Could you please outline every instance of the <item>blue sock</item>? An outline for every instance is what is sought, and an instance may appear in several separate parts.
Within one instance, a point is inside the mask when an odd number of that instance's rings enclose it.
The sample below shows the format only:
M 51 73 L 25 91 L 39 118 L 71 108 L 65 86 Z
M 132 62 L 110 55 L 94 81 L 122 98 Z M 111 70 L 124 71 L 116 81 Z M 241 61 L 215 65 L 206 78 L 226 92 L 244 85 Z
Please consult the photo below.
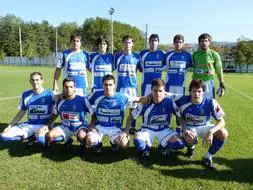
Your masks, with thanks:
M 64 137 L 63 136 L 59 136 L 55 138 L 54 137 L 54 142 L 63 142 L 64 141 Z
M 46 143 L 46 139 L 45 135 L 38 135 L 37 138 L 37 142 L 42 145 L 45 145 Z
M 225 141 L 217 139 L 218 138 L 214 137 L 213 138 L 212 146 L 209 148 L 208 152 L 213 155 L 217 153 L 223 146 L 225 142 Z
M 142 140 L 137 138 L 134 138 L 134 144 L 136 148 L 140 151 L 146 150 L 144 149 L 147 147 L 145 141 Z
M 131 123 L 131 127 L 134 128 L 136 127 L 136 120 L 134 118 Z
M 172 143 L 170 142 L 167 143 L 169 144 L 165 147 L 168 149 L 175 150 L 183 149 L 184 147 L 184 143 L 181 141 L 176 141 Z
M 24 138 L 20 136 L 11 137 L 1 136 L 2 140 L 6 142 L 7 141 L 20 141 Z

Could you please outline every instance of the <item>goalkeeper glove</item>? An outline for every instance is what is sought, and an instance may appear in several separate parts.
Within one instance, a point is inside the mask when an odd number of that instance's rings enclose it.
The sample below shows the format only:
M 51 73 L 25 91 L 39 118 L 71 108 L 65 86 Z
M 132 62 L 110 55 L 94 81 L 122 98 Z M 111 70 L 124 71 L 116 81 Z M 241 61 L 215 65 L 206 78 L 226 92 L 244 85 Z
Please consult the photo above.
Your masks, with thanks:
M 223 82 L 220 82 L 220 86 L 216 93 L 219 97 L 223 96 L 225 92 L 225 86 Z

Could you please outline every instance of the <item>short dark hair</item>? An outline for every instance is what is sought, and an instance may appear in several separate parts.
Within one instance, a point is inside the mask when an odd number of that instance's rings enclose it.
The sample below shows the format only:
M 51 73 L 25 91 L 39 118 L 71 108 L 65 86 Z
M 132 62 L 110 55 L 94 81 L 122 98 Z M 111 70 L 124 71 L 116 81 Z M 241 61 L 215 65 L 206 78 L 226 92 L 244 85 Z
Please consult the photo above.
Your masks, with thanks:
M 158 86 L 158 87 L 163 86 L 165 86 L 164 80 L 163 80 L 159 78 L 155 78 L 157 79 L 153 79 L 151 86 L 151 89 L 153 89 L 153 87 Z
M 32 72 L 30 75 L 30 81 L 32 77 L 36 75 L 39 75 L 41 79 L 42 80 L 43 80 L 43 76 L 42 73 L 38 72 Z
M 212 39 L 211 35 L 207 34 L 209 33 L 204 33 L 202 34 L 198 37 L 198 42 L 199 44 L 201 40 L 204 39 L 208 38 L 208 39 L 211 43 Z
M 189 87 L 189 91 L 190 91 L 194 88 L 202 88 L 204 92 L 205 90 L 205 86 L 204 82 L 200 79 L 193 79 L 190 84 Z
M 74 40 L 76 38 L 80 39 L 81 42 L 82 38 L 82 37 L 80 33 L 73 33 L 70 38 L 70 41 Z
M 149 43 L 151 40 L 152 39 L 158 39 L 158 43 L 159 41 L 159 35 L 157 34 L 151 34 L 149 38 Z
M 104 76 L 102 80 L 103 84 L 105 84 L 103 83 L 107 80 L 113 80 L 113 81 L 115 85 L 115 77 L 113 75 L 109 74 L 108 74 Z
M 177 42 L 175 41 L 178 40 L 183 40 L 184 43 L 184 36 L 180 34 L 176 34 L 178 35 L 175 35 L 173 39 L 173 43 Z
M 134 38 L 130 35 L 125 35 L 122 40 L 123 43 L 126 39 L 132 39 L 132 42 L 134 42 Z
M 99 36 L 101 37 L 98 37 L 96 43 L 96 44 L 98 48 L 99 44 L 102 44 L 102 42 L 105 42 L 109 48 L 109 43 L 107 39 L 103 36 Z
M 68 77 L 64 79 L 62 83 L 62 84 L 64 88 L 64 84 L 67 82 L 73 82 L 75 86 L 75 80 L 73 78 L 69 77 Z

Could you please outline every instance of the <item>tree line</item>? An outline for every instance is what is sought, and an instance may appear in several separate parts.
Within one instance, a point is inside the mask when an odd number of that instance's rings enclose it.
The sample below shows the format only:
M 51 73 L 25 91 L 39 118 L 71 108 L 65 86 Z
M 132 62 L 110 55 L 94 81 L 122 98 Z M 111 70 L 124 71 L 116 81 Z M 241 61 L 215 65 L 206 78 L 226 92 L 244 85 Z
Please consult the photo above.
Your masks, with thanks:
M 72 34 L 77 32 L 81 34 L 83 48 L 89 51 L 96 51 L 96 38 L 100 36 L 105 36 L 111 43 L 111 20 L 99 17 L 86 19 L 80 27 L 76 22 L 62 22 L 57 28 L 51 25 L 48 21 L 44 20 L 40 23 L 31 21 L 27 22 L 16 16 L 11 14 L 8 14 L 4 16 L 0 16 L 0 59 L 6 56 L 20 56 L 19 27 L 21 30 L 22 48 L 23 56 L 30 58 L 37 57 L 45 57 L 50 55 L 57 50 L 59 52 L 71 47 L 70 38 Z M 237 42 L 234 46 L 230 47 L 223 44 L 214 44 L 211 46 L 221 54 L 226 65 L 230 67 L 231 61 L 235 62 L 235 66 L 240 68 L 245 65 L 247 69 L 253 62 L 253 41 L 245 37 L 241 36 L 237 41 Z M 137 52 L 144 48 L 145 39 L 145 35 L 139 28 L 127 24 L 116 21 L 114 21 L 114 52 L 118 52 L 122 50 L 122 39 L 124 35 L 129 34 L 134 37 L 135 41 L 134 51 Z M 160 48 L 165 51 L 169 49 L 168 45 L 162 44 L 161 43 Z M 57 31 L 57 47 L 56 44 L 56 29 Z
M 7 16 L 0 17 L 0 57 L 9 56 L 20 56 L 20 47 L 19 28 L 21 29 L 22 49 L 23 55 L 30 58 L 37 57 L 46 57 L 56 51 L 56 28 L 57 30 L 57 51 L 62 51 L 70 47 L 71 47 L 70 38 L 73 33 L 80 33 L 82 37 L 82 42 L 83 48 L 89 51 L 92 51 L 96 49 L 96 39 L 100 36 L 105 36 L 111 43 L 111 20 L 99 17 L 95 18 L 89 18 L 85 20 L 81 27 L 75 22 L 66 23 L 66 22 L 61 23 L 57 28 L 52 26 L 48 21 L 44 20 L 40 23 L 29 21 L 31 22 L 25 22 L 20 18 L 10 14 L 5 15 Z M 114 51 L 117 52 L 122 50 L 122 40 L 123 36 L 128 34 L 133 36 L 135 40 L 134 50 L 138 51 L 144 48 L 144 33 L 136 27 L 126 24 L 120 22 L 114 21 Z

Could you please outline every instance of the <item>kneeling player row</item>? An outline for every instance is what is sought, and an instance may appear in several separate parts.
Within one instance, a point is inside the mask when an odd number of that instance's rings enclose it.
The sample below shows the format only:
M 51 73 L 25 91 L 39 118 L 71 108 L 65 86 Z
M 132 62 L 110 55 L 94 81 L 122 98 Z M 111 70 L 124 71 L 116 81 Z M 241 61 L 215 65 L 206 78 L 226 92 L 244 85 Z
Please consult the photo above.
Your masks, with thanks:
M 187 153 L 191 158 L 198 137 L 202 137 L 205 146 L 209 147 L 207 154 L 204 157 L 205 164 L 213 170 L 215 167 L 212 161 L 213 156 L 223 145 L 227 137 L 227 133 L 223 117 L 224 113 L 216 100 L 210 98 L 204 97 L 205 86 L 201 80 L 193 80 L 190 85 L 190 96 L 186 96 L 175 98 L 166 95 L 164 81 L 160 79 L 154 79 L 152 83 L 152 93 L 147 97 L 129 97 L 121 93 L 115 92 L 115 78 L 111 75 L 106 75 L 103 79 L 103 90 L 97 91 L 86 97 L 82 97 L 75 94 L 75 84 L 73 79 L 69 78 L 64 79 L 63 84 L 63 94 L 53 98 L 53 93 L 42 88 L 43 80 L 41 73 L 36 72 L 31 74 L 30 81 L 33 88 L 32 90 L 24 92 L 20 104 L 20 110 L 8 127 L 4 131 L 1 136 L 4 141 L 26 139 L 34 135 L 37 137 L 37 141 L 45 146 L 49 143 L 63 141 L 67 143 L 71 143 L 71 136 L 76 136 L 82 147 L 94 147 L 99 153 L 102 146 L 102 139 L 104 135 L 108 135 L 114 152 L 119 148 L 127 148 L 129 143 L 129 130 L 131 130 L 131 122 L 141 116 L 143 117 L 143 123 L 140 129 L 134 136 L 134 144 L 142 154 L 145 157 L 149 156 L 153 141 L 157 138 L 163 155 L 167 155 L 168 149 L 175 150 L 181 149 L 185 146 L 189 147 Z M 170 125 L 172 114 L 175 114 L 179 119 L 182 125 L 182 130 L 180 134 L 174 132 Z M 127 119 L 127 126 L 123 128 L 124 113 L 127 103 L 139 102 L 138 106 L 131 111 Z M 28 115 L 28 119 L 27 123 L 17 124 L 24 115 L 27 109 Z M 61 121 L 61 126 L 51 127 L 58 115 L 60 115 Z M 86 116 L 87 111 L 92 115 L 89 126 L 87 123 Z M 211 116 L 217 121 L 215 125 L 210 124 Z M 53 102 L 55 102 L 53 114 L 51 113 Z

